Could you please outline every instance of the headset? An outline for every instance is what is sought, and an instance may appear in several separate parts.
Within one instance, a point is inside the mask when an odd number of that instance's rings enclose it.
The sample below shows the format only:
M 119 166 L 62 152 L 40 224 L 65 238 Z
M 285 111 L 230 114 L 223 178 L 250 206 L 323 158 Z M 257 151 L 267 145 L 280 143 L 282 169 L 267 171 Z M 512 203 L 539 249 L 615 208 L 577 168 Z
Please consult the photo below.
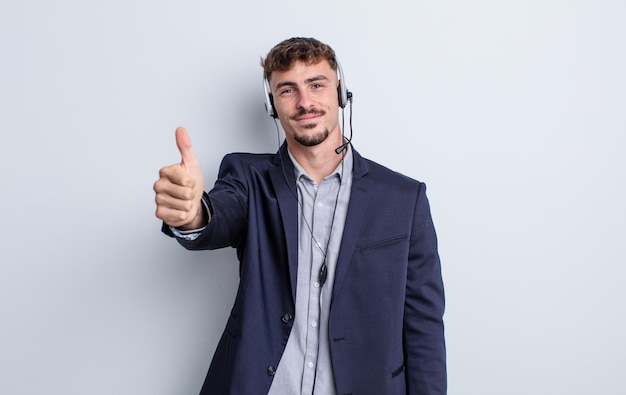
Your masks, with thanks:
M 340 63 L 336 60 L 337 66 L 337 70 L 339 82 L 338 89 L 338 101 L 339 105 L 342 109 L 346 106 L 348 102 L 352 102 L 352 92 L 348 91 L 345 83 L 345 79 L 343 73 Z M 265 95 L 265 107 L 268 114 L 273 118 L 278 118 L 278 114 L 274 105 L 273 97 L 268 80 L 264 75 L 263 79 L 263 83 Z

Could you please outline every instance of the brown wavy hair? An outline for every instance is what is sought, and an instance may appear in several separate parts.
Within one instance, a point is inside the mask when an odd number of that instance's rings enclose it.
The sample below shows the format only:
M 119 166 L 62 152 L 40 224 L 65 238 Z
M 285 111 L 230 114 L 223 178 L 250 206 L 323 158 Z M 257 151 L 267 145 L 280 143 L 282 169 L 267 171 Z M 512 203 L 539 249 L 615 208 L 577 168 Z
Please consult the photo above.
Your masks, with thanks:
M 316 64 L 323 60 L 327 60 L 331 68 L 337 69 L 337 62 L 335 52 L 329 45 L 325 44 L 314 38 L 295 37 L 282 41 L 270 50 L 265 59 L 261 59 L 261 65 L 264 70 L 264 76 L 268 81 L 274 71 L 286 71 L 290 69 L 296 61 L 301 61 L 306 63 L 307 65 Z

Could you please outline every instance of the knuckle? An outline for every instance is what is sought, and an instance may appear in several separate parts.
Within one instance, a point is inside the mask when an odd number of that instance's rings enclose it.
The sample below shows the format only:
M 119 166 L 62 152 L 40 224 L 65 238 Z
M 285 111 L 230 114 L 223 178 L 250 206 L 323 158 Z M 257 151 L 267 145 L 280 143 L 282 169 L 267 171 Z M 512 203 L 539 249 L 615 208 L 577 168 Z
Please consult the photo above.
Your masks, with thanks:
M 161 193 L 157 193 L 155 196 L 155 201 L 158 207 L 164 204 L 164 198 Z
M 159 178 L 166 178 L 169 172 L 168 171 L 169 167 L 164 167 L 159 170 Z
M 186 211 L 179 211 L 177 217 L 178 220 L 183 221 L 187 220 L 188 216 L 188 212 Z
M 193 190 L 194 189 L 189 188 L 185 188 L 183 191 L 183 199 L 188 200 L 192 200 L 194 195 Z
M 166 216 L 165 216 L 161 207 L 157 207 L 157 208 L 155 212 L 156 217 L 162 220 L 166 220 Z
M 183 204 L 183 209 L 185 212 L 189 212 L 193 207 L 193 202 L 190 200 L 185 200 Z

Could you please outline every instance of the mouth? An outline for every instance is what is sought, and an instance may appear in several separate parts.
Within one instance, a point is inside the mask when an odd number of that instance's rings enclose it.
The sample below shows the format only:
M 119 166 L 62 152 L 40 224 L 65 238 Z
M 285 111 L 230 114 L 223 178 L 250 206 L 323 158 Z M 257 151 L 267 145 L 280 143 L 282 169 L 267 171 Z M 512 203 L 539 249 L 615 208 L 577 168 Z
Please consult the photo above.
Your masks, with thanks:
M 312 111 L 300 112 L 291 118 L 298 122 L 307 123 L 313 120 L 316 120 L 326 114 L 324 113 L 326 112 L 314 110 L 316 111 Z

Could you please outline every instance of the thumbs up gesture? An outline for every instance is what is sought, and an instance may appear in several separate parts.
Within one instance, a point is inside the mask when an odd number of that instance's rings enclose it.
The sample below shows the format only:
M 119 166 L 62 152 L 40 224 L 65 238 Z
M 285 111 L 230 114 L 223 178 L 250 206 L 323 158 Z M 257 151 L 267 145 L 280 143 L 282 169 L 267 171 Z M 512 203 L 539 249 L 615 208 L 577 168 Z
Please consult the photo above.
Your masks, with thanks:
M 200 228 L 206 225 L 208 219 L 202 207 L 201 199 L 204 189 L 204 181 L 202 172 L 199 162 L 193 153 L 191 141 L 185 128 L 180 127 L 176 129 L 176 142 L 182 158 L 180 163 L 175 164 L 161 168 L 159 172 L 159 178 L 154 185 L 154 190 L 156 194 L 156 216 L 170 226 L 191 230 Z

